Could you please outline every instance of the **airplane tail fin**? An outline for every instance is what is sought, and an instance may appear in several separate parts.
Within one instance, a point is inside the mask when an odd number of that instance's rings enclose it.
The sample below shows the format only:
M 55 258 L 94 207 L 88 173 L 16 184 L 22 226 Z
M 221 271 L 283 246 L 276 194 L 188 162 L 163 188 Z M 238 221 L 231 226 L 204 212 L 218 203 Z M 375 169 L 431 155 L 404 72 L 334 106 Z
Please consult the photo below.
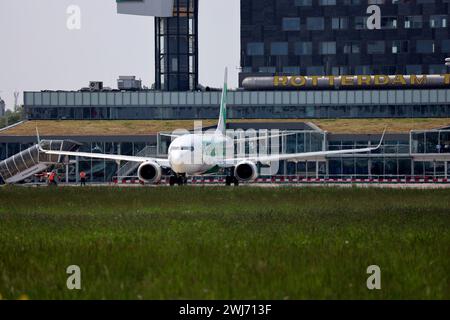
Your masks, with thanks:
M 217 132 L 221 132 L 220 133 L 225 135 L 226 131 L 227 113 L 227 95 L 228 89 L 227 85 L 228 79 L 228 71 L 226 67 L 225 72 L 225 76 L 224 85 L 222 93 L 220 108 L 220 113 L 219 120 L 217 128 Z

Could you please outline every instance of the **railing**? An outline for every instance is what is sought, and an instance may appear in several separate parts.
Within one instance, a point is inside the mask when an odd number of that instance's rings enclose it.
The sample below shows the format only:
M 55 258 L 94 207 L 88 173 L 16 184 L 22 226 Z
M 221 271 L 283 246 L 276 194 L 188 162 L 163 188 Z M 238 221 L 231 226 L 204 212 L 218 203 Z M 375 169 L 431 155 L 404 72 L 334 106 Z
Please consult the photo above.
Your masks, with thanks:
M 430 183 L 443 184 L 450 183 L 450 179 L 445 175 L 428 176 L 420 175 L 407 175 L 385 176 L 367 176 L 355 175 L 351 176 L 335 175 L 315 177 L 310 177 L 287 175 L 279 175 L 275 176 L 260 177 L 253 183 L 266 184 L 419 184 Z M 188 177 L 188 184 L 225 184 L 225 176 L 197 176 L 197 177 Z M 144 184 L 137 176 L 122 177 L 118 176 L 113 178 L 112 184 Z M 164 176 L 159 184 L 169 184 L 169 176 Z

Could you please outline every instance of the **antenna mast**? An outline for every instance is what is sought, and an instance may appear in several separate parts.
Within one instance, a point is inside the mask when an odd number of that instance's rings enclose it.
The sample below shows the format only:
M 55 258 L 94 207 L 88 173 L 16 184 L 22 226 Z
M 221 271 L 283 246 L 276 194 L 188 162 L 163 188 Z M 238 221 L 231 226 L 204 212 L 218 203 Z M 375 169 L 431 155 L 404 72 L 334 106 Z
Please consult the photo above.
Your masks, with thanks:
M 14 92 L 14 111 L 17 111 L 19 106 L 18 102 L 20 94 L 20 92 Z

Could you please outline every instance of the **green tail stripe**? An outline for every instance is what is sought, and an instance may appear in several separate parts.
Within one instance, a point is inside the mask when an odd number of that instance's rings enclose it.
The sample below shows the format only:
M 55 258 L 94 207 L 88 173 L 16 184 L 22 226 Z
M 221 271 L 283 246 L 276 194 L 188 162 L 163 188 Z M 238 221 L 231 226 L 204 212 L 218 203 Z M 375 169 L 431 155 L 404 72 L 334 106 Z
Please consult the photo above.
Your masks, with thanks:
M 226 124 L 227 116 L 227 107 L 226 109 L 227 101 L 227 84 L 224 84 L 224 91 L 223 95 L 221 108 L 223 124 L 225 125 Z

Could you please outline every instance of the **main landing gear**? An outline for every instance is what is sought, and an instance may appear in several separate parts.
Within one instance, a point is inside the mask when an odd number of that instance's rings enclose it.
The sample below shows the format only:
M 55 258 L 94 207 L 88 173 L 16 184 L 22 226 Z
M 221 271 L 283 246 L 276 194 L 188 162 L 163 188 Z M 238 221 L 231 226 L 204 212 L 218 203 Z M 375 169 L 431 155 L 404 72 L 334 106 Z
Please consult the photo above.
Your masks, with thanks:
M 226 182 L 226 186 L 231 186 L 233 183 L 235 186 L 239 186 L 239 180 L 234 176 L 228 175 L 225 180 Z
M 169 179 L 169 182 L 170 186 L 174 186 L 176 184 L 180 186 L 186 185 L 187 183 L 187 179 L 186 175 L 171 175 Z

